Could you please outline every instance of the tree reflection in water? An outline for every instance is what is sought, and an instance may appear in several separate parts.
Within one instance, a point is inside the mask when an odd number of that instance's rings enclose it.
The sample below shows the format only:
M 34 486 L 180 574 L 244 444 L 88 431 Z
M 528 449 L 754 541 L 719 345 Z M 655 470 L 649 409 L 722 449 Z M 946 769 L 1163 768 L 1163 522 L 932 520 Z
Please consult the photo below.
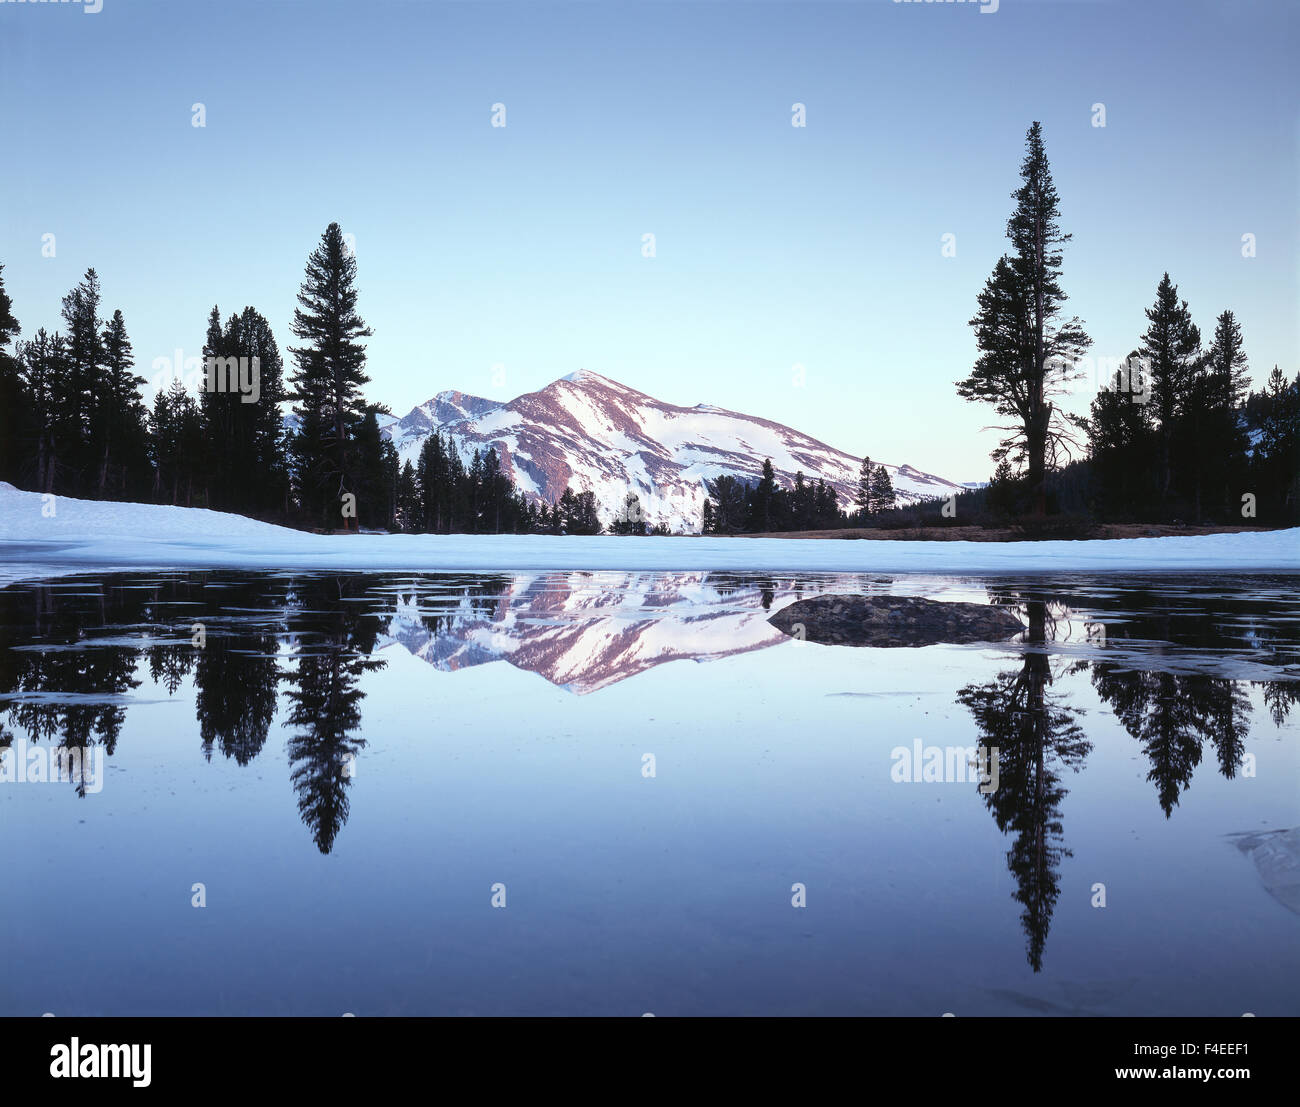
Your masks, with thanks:
M 598 689 L 646 670 L 637 636 L 693 626 L 707 626 L 710 657 L 756 649 L 785 639 L 754 634 L 777 595 L 798 596 L 828 587 L 825 581 L 746 574 L 658 574 L 639 614 L 630 621 L 605 594 L 647 574 L 544 574 L 517 584 L 509 575 L 251 574 L 194 572 L 0 587 L 0 663 L 0 748 L 22 730 L 29 740 L 84 750 L 98 744 L 111 757 L 121 735 L 130 696 L 145 674 L 169 696 L 193 680 L 200 747 L 205 760 L 216 751 L 241 766 L 251 765 L 265 748 L 278 702 L 283 702 L 292 782 L 300 815 L 319 851 L 329 854 L 348 818 L 353 761 L 363 749 L 361 676 L 385 665 L 372 654 L 400 610 L 417 613 L 394 640 L 449 670 L 509 657 L 510 663 L 556 679 L 555 656 L 583 658 L 576 634 L 620 648 L 592 652 L 586 688 Z M 999 787 L 980 798 L 1011 843 L 1006 862 L 1014 879 L 1031 967 L 1041 969 L 1067 848 L 1062 813 L 1067 771 L 1078 772 L 1093 747 L 1060 686 L 1062 676 L 1088 672 L 1096 692 L 1141 747 L 1160 809 L 1170 818 L 1210 743 L 1219 773 L 1230 779 L 1244 771 L 1250 712 L 1247 681 L 1168 665 L 1177 650 L 1222 650 L 1235 618 L 1239 636 L 1274 651 L 1279 675 L 1296 655 L 1294 642 L 1260 613 L 1260 601 L 1221 594 L 1212 612 L 1153 588 L 1084 595 L 1054 587 L 991 589 L 990 600 L 1019 606 L 1029 624 L 1016 665 L 989 682 L 964 686 L 956 696 L 974 720 L 981 748 L 999 750 Z M 1054 639 L 1076 610 L 1106 617 L 1109 603 L 1124 613 L 1096 648 L 1069 658 Z M 1268 678 L 1257 683 L 1272 723 L 1281 726 L 1300 697 L 1300 681 Z M 566 688 L 584 686 L 582 663 L 562 673 Z M 593 589 L 603 594 L 587 608 L 570 612 L 571 603 Z M 695 639 L 684 635 L 666 659 L 689 655 Z M 202 649 L 191 640 L 197 621 L 206 627 Z
M 1001 831 L 1014 837 L 1006 861 L 1017 886 L 1013 897 L 1023 905 L 1021 921 L 1028 940 L 1027 957 L 1035 972 L 1040 971 L 1050 922 L 1060 892 L 1059 861 L 1071 855 L 1064 843 L 1060 806 L 1067 792 L 1061 783 L 1061 770 L 1078 771 L 1092 748 L 1076 718 L 1081 712 L 1065 704 L 1063 695 L 1050 691 L 1054 676 L 1046 649 L 1048 617 L 1046 603 L 1038 598 L 1024 604 L 1029 623 L 1025 638 L 1026 648 L 1020 667 L 1000 673 L 994 682 L 966 686 L 958 692 L 958 702 L 970 710 L 979 731 L 980 760 L 996 749 L 1000 776 L 997 789 L 981 796 Z

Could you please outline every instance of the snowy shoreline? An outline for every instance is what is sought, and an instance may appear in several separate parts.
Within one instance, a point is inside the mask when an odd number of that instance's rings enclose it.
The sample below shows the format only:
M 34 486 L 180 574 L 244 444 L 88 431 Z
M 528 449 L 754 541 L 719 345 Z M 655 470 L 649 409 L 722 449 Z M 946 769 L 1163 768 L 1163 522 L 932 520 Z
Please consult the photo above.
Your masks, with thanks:
M 508 535 L 316 535 L 205 509 L 46 497 L 0 484 L 0 578 L 7 580 L 58 575 L 94 568 L 220 568 L 427 572 L 447 571 L 610 570 L 638 571 L 675 570 L 815 572 L 968 573 L 1110 571 L 1165 571 L 1300 572 L 1300 528 L 1279 531 L 1150 538 L 992 543 L 802 539 Z

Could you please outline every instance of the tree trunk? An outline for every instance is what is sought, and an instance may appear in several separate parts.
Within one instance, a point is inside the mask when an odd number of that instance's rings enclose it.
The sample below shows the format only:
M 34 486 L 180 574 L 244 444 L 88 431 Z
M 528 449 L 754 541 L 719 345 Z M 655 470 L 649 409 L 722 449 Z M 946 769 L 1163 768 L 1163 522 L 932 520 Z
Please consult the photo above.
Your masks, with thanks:
M 1170 436 L 1167 422 L 1161 429 L 1159 461 L 1160 477 L 1160 497 L 1162 509 L 1167 509 L 1171 482 L 1170 449 Z
M 1045 481 L 1046 467 L 1046 437 L 1048 414 L 1045 410 L 1044 311 L 1043 292 L 1044 246 L 1041 219 L 1035 218 L 1035 322 L 1034 404 L 1033 415 L 1035 422 L 1032 432 L 1029 463 L 1033 501 L 1033 514 L 1040 519 L 1046 515 Z

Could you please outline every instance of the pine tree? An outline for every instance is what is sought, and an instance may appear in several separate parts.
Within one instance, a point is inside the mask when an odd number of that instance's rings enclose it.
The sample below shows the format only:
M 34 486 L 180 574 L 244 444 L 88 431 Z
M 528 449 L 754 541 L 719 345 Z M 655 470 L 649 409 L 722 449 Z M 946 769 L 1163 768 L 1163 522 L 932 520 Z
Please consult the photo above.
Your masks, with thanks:
M 1276 364 L 1269 377 L 1263 397 L 1264 409 L 1259 425 L 1260 433 L 1252 461 L 1252 478 L 1258 486 L 1262 518 L 1275 522 L 1300 523 L 1300 373 L 1289 383 Z
M 615 535 L 645 536 L 647 529 L 644 514 L 640 499 L 636 492 L 629 490 L 625 497 L 610 526 L 610 532 Z
M 815 508 L 812 488 L 806 484 L 803 471 L 797 471 L 790 498 L 791 510 L 791 524 L 794 530 L 804 530 L 813 529 L 815 525 Z
M 570 532 L 585 535 L 597 535 L 601 533 L 603 528 L 599 518 L 598 507 L 594 492 L 585 490 L 575 496 L 574 503 L 574 529 Z
M 882 464 L 877 466 L 872 476 L 870 505 L 872 513 L 876 514 L 891 509 L 895 506 L 895 496 L 891 478 L 885 466 Z
M 1122 369 L 1094 399 L 1087 425 L 1094 488 L 1099 507 L 1110 518 L 1128 518 L 1136 516 L 1148 501 L 1151 484 L 1150 473 L 1154 458 L 1154 442 L 1147 403 L 1136 402 L 1131 388 L 1125 387 Z M 1129 356 L 1130 367 L 1139 355 L 1135 351 Z
M 481 529 L 482 498 L 484 477 L 484 463 L 482 453 L 479 449 L 475 449 L 467 472 L 466 491 L 469 512 L 468 519 L 468 530 L 472 533 L 479 533 Z
M 198 403 L 190 396 L 181 380 L 174 380 L 166 391 L 160 391 L 155 397 L 150 426 L 154 465 L 156 497 L 177 506 L 192 506 L 196 481 L 201 482 L 203 477 L 205 433 Z
M 502 467 L 500 457 L 494 446 L 490 446 L 483 462 L 483 478 L 484 518 L 492 533 L 514 530 L 514 489 L 512 480 Z
M 236 474 L 242 487 L 246 488 L 245 507 L 255 510 L 288 513 L 290 482 L 286 432 L 280 405 L 288 399 L 283 376 L 283 363 L 279 348 L 268 320 L 252 307 L 246 306 L 240 317 L 238 356 L 248 358 L 251 367 L 256 369 L 257 401 L 241 404 L 241 417 L 247 420 L 250 449 L 246 471 Z
M 446 444 L 448 471 L 447 479 L 449 500 L 447 514 L 447 528 L 449 532 L 472 531 L 473 518 L 470 494 L 470 481 L 457 444 L 449 432 Z
M 55 448 L 57 452 L 56 467 L 66 475 L 55 490 L 84 494 L 94 488 L 90 476 L 97 460 L 94 440 L 99 432 L 96 408 L 104 390 L 104 356 L 99 311 L 101 296 L 99 278 L 92 267 L 87 270 L 83 280 L 62 299 L 62 317 L 66 326 L 67 372 L 56 393 Z
M 1223 519 L 1229 515 L 1233 489 L 1241 489 L 1246 478 L 1248 439 L 1240 418 L 1240 411 L 1249 392 L 1249 372 L 1241 329 L 1232 311 L 1226 309 L 1217 319 L 1213 338 L 1202 367 L 1193 382 L 1191 404 L 1195 417 L 1188 453 L 1194 475 L 1198 518 L 1202 489 L 1211 500 L 1216 518 Z
M 173 456 L 174 448 L 173 393 L 178 382 L 174 381 L 169 389 L 161 389 L 155 394 L 149 417 L 149 433 L 150 455 L 153 467 L 153 497 L 155 501 L 166 502 L 170 497 L 175 503 Z
M 576 498 L 570 487 L 566 486 L 556 506 L 560 521 L 560 528 L 563 533 L 571 534 L 576 533 Z
M 1249 374 L 1248 361 L 1244 351 L 1244 342 L 1240 326 L 1231 310 L 1224 310 L 1218 318 L 1207 360 L 1207 369 L 1217 377 L 1216 404 L 1228 408 L 1236 408 L 1243 405 L 1249 390 Z
M 1050 399 L 1079 375 L 1072 367 L 1091 342 L 1077 318 L 1058 322 L 1066 296 L 1061 287 L 1062 247 L 1072 237 L 1059 229 L 1059 197 L 1052 180 L 1038 121 L 1033 123 L 1027 134 L 1027 151 L 1020 170 L 1022 185 L 1012 194 L 1017 203 L 1006 229 L 1014 250 L 999 260 L 978 299 L 979 310 L 969 324 L 974 327 L 980 356 L 971 374 L 957 384 L 958 394 L 969 400 L 991 403 L 999 414 L 1015 421 L 999 428 L 1011 432 L 994 453 L 995 461 L 1013 452 L 1024 460 L 1034 513 L 1046 514 L 1046 472 L 1057 466 L 1073 441 L 1067 423 Z
M 436 430 L 426 438 L 422 445 L 418 461 L 417 475 L 422 497 L 423 509 L 422 529 L 428 533 L 441 533 L 448 499 L 447 480 L 448 467 L 446 454 L 440 433 Z
M 99 435 L 102 449 L 98 482 L 98 495 L 133 498 L 145 494 L 149 483 L 147 412 L 139 389 L 147 383 L 145 378 L 135 373 L 133 349 L 126 331 L 122 311 L 115 310 L 102 335 L 105 362 L 103 391 L 98 408 Z
M 287 511 L 290 479 L 287 451 L 289 446 L 279 405 L 286 399 L 281 354 L 268 321 L 250 305 L 221 324 L 218 306 L 210 311 L 204 347 L 205 385 L 199 400 L 208 444 L 203 466 L 207 503 L 221 509 L 246 512 Z
M 403 465 L 399 476 L 397 522 L 400 529 L 407 533 L 414 533 L 420 530 L 423 524 L 423 513 L 421 501 L 421 491 L 415 469 L 408 459 Z
M 304 510 L 325 520 L 337 519 L 341 496 L 355 487 L 357 460 L 352 438 L 364 415 L 361 388 L 370 381 L 364 372 L 366 348 L 359 340 L 373 334 L 357 312 L 356 259 L 345 245 L 339 224 L 331 222 L 309 259 L 294 315 L 292 332 L 304 344 L 290 349 L 298 367 L 292 382 L 300 428 L 296 440 L 295 468 Z
M 765 458 L 762 468 L 762 474 L 760 480 L 753 490 L 751 501 L 751 517 L 748 522 L 748 530 L 752 532 L 771 532 L 774 528 L 774 511 L 778 490 L 775 480 L 774 469 L 770 458 Z
M 714 533 L 735 533 L 743 530 L 746 520 L 746 488 L 740 481 L 729 475 L 724 474 L 712 481 L 706 481 L 706 489 L 714 505 L 713 516 Z
M 1191 386 L 1199 365 L 1201 340 L 1199 330 L 1192 321 L 1186 301 L 1178 301 L 1177 288 L 1165 272 L 1159 285 L 1154 305 L 1145 312 L 1150 324 L 1143 337 L 1140 353 L 1149 360 L 1150 384 L 1157 439 L 1157 493 L 1162 506 L 1168 507 L 1173 491 L 1173 444 L 1179 423 L 1187 412 Z
M 27 436 L 30 420 L 23 388 L 18 358 L 10 353 L 9 346 L 21 332 L 21 326 L 12 312 L 12 302 L 5 289 L 3 274 L 4 265 L 0 263 L 0 480 L 18 483 L 23 459 L 23 439 Z
M 838 526 L 840 522 L 837 492 L 823 480 L 819 477 L 814 494 L 815 516 L 815 526 L 819 529 L 825 529 Z
M 866 517 L 872 513 L 871 502 L 872 475 L 873 469 L 871 459 L 867 456 L 863 458 L 858 479 L 854 501 L 859 510 L 859 525 L 865 525 Z
M 35 454 L 35 466 L 31 485 L 36 491 L 53 492 L 56 480 L 57 450 L 56 434 L 60 424 L 60 404 L 63 386 L 69 375 L 68 357 L 65 341 L 59 333 L 51 335 L 42 327 L 31 341 L 24 343 L 19 351 L 19 371 L 25 409 L 25 424 L 24 447 Z
M 358 526 L 388 530 L 392 526 L 396 491 L 395 452 L 391 461 L 384 446 L 392 447 L 383 438 L 378 425 L 376 408 L 372 405 L 366 409 L 355 435 L 356 471 L 353 485 L 357 499 Z
M 1005 515 L 1011 515 L 1014 509 L 1014 479 L 1009 461 L 1004 458 L 998 464 L 988 487 L 987 500 L 990 510 Z
M 219 308 L 214 304 L 209 314 L 203 352 L 205 371 L 198 401 L 204 432 L 204 455 L 200 466 L 205 501 L 208 506 L 225 510 L 233 507 L 230 496 L 235 484 L 232 475 L 235 465 L 231 455 L 242 455 L 246 452 L 236 440 L 235 417 L 238 394 L 226 390 L 226 381 L 222 378 L 220 391 L 216 386 L 219 377 L 208 378 L 214 358 L 224 365 L 227 358 L 234 356 L 229 347 L 232 340 L 222 326 Z M 231 324 L 236 322 L 232 315 Z

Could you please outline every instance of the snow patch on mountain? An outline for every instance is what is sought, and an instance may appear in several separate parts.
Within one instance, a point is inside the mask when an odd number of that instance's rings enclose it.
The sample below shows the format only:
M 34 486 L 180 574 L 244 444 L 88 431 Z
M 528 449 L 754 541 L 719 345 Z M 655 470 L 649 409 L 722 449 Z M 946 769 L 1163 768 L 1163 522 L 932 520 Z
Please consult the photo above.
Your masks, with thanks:
M 505 403 L 447 390 L 382 427 L 403 460 L 416 465 L 423 444 L 436 429 L 451 440 L 467 465 L 475 450 L 495 448 L 519 489 L 531 498 L 554 504 L 566 487 L 595 493 L 604 522 L 617 513 L 629 491 L 638 494 L 647 520 L 676 532 L 698 531 L 706 492 L 705 483 L 725 474 L 756 483 L 765 458 L 771 458 L 778 485 L 789 488 L 800 470 L 808 482 L 823 480 L 836 490 L 840 506 L 851 509 L 862 459 L 781 424 L 707 403 L 687 408 L 667 403 L 590 370 L 579 369 L 538 390 Z M 894 483 L 896 502 L 903 504 L 959 493 L 964 486 L 904 464 L 883 463 Z

